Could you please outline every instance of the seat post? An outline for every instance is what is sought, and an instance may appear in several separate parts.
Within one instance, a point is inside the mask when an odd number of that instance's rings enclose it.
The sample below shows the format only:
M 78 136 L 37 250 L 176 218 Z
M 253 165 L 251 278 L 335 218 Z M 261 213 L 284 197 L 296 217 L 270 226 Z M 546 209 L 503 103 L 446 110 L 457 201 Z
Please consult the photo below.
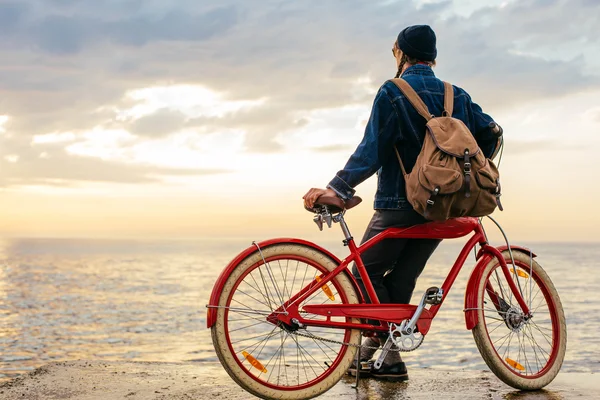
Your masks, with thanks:
M 339 222 L 342 230 L 344 234 L 345 238 L 342 243 L 346 246 L 348 245 L 349 241 L 351 241 L 353 238 L 345 221 L 342 212 L 339 217 Z

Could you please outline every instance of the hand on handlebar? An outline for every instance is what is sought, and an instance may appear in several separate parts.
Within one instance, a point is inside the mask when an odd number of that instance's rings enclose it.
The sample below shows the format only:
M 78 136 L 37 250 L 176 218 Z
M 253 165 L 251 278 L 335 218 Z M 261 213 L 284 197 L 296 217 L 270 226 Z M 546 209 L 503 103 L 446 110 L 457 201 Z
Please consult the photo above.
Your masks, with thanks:
M 329 196 L 338 196 L 333 190 L 329 189 L 312 188 L 303 196 L 304 202 L 304 206 L 308 208 L 313 208 L 315 203 L 319 197 L 324 195 Z

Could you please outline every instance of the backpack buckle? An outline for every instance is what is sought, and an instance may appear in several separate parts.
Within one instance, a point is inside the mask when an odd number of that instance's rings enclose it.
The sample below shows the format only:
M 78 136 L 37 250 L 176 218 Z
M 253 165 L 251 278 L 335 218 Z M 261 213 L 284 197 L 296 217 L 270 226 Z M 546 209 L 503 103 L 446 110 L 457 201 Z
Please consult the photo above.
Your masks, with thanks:
M 464 154 L 464 171 L 465 175 L 469 175 L 471 171 L 470 154 L 469 150 L 467 149 L 465 149 Z
M 431 194 L 430 198 L 425 202 L 430 206 L 433 206 L 435 203 L 436 202 L 432 199 L 439 194 L 440 188 L 438 187 L 436 187 Z

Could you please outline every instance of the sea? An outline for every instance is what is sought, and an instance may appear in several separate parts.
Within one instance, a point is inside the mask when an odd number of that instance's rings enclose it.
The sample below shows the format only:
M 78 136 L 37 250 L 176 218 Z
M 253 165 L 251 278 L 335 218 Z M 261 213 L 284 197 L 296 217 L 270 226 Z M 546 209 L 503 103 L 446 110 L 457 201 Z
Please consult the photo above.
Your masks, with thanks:
M 206 324 L 206 308 L 212 288 L 221 271 L 235 255 L 251 245 L 251 240 L 209 238 L 191 240 L 0 239 L 0 380 L 8 380 L 50 362 L 73 360 L 102 360 L 190 362 L 196 363 L 218 362 Z M 557 288 L 566 314 L 568 331 L 568 345 L 562 372 L 600 372 L 600 243 L 523 243 L 538 254 L 538 261 L 547 272 Z M 449 369 L 468 369 L 479 370 L 487 368 L 478 352 L 471 333 L 465 328 L 463 306 L 465 286 L 476 260 L 471 256 L 467 261 L 420 348 L 403 356 L 409 366 Z M 444 242 L 433 255 L 420 278 L 413 299 L 415 303 L 428 287 L 441 285 L 464 242 L 453 240 Z M 347 255 L 347 250 L 339 241 L 319 243 L 340 257 Z

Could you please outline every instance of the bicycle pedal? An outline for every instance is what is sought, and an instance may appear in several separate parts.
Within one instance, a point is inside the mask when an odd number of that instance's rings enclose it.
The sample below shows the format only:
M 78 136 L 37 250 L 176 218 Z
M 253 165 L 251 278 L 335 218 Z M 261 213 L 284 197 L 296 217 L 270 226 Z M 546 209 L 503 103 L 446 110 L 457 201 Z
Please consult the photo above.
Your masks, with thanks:
M 361 372 L 368 371 L 370 371 L 372 368 L 374 364 L 375 360 L 371 359 L 372 360 L 365 361 L 361 361 L 360 366 L 361 364 Z
M 425 298 L 425 302 L 426 304 L 437 305 L 441 303 L 443 298 L 443 289 L 441 289 L 437 287 L 431 287 L 426 290 Z

